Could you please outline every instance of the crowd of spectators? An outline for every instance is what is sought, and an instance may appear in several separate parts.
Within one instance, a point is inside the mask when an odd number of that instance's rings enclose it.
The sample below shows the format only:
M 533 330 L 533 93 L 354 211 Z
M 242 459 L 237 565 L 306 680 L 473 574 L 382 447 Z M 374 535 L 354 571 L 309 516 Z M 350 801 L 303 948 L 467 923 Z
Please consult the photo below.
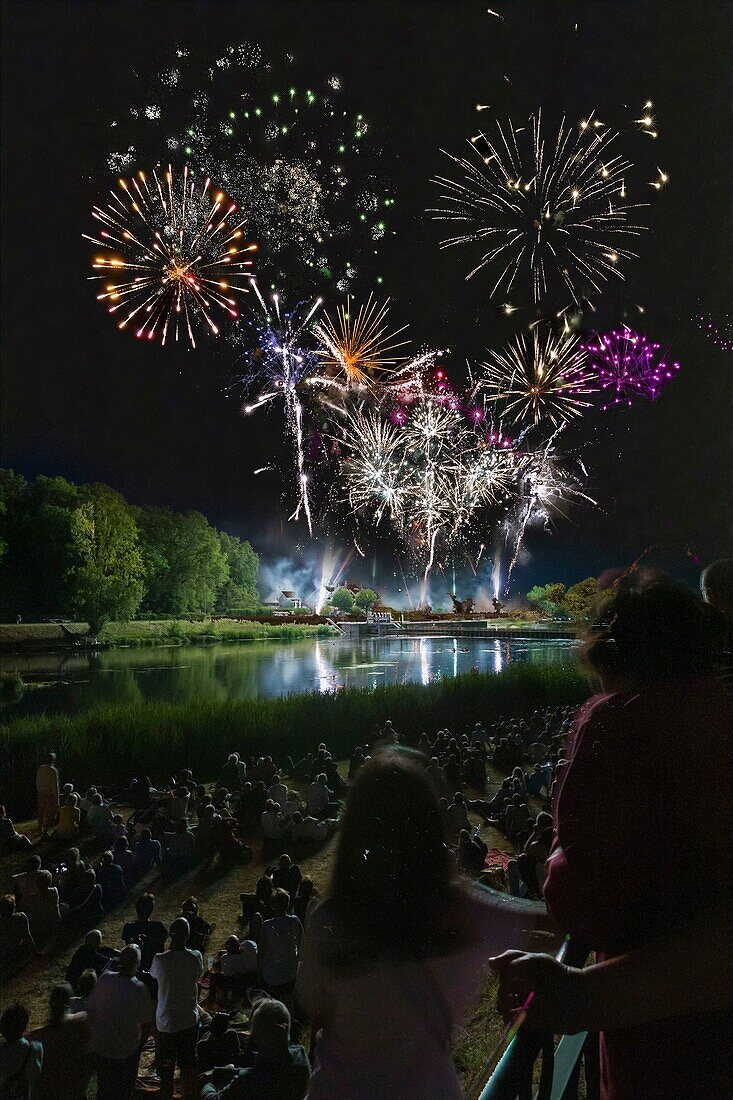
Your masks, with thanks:
M 442 728 L 406 745 L 389 719 L 341 770 L 324 742 L 299 760 L 229 756 L 213 785 L 184 770 L 157 789 L 148 777 L 135 777 L 123 792 L 63 786 L 53 752 L 37 768 L 38 840 L 35 845 L 0 811 L 2 858 L 26 859 L 0 903 L 0 977 L 13 976 L 37 956 L 75 947 L 62 981 L 49 989 L 47 1021 L 31 1031 L 25 1006 L 9 1003 L 0 1014 L 0 1095 L 27 1100 L 85 1097 L 92 1077 L 103 1100 L 131 1097 L 144 1046 L 152 1051 L 148 1071 L 164 1100 L 172 1100 L 176 1070 L 183 1100 L 422 1096 L 461 1097 L 449 1047 L 475 1000 L 489 960 L 501 975 L 500 1006 L 510 1017 L 530 978 L 538 988 L 572 978 L 544 956 L 520 954 L 544 936 L 550 946 L 569 931 L 603 956 L 619 956 L 677 932 L 679 921 L 694 921 L 701 895 L 694 867 L 703 865 L 711 889 L 725 867 L 722 780 L 731 701 L 713 674 L 720 651 L 715 626 L 689 594 L 671 588 L 636 597 L 620 595 L 595 623 L 586 654 L 604 689 L 574 717 L 573 708 L 545 708 L 525 717 L 500 717 L 457 732 Z M 252 893 L 241 893 L 240 927 L 213 949 L 216 913 L 201 914 L 196 897 L 188 897 L 170 926 L 156 918 L 155 884 L 181 878 L 206 861 L 222 873 L 258 858 L 263 866 Z M 628 1097 L 633 1041 L 607 1041 L 608 1097 Z M 332 880 L 319 891 L 297 859 L 338 835 Z M 686 759 L 695 799 L 714 794 L 705 811 L 684 806 L 675 766 Z M 685 1012 L 691 1001 L 680 993 L 681 1015 L 701 1053 L 705 1028 Z M 660 1041 L 680 1073 L 674 1030 L 658 1026 Z M 119 931 L 107 941 L 96 925 L 120 912 Z M 658 1080 L 670 1082 L 668 1067 L 654 1063 Z M 706 1021 L 710 1036 L 719 1033 L 718 1017 Z M 684 822 L 686 836 L 673 838 L 675 821 Z M 546 989 L 538 1011 L 553 1003 Z M 611 825 L 614 804 L 624 815 Z M 310 1028 L 310 1051 L 300 1043 Z

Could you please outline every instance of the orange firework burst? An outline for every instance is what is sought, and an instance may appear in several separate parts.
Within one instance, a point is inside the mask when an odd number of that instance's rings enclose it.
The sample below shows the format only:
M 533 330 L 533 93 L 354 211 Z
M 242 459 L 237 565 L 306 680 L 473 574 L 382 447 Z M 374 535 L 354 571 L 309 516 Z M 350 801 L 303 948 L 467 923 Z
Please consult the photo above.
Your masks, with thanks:
M 151 184 L 141 170 L 130 181 L 119 179 L 120 194 L 114 190 L 106 207 L 95 206 L 91 214 L 100 225 L 98 237 L 82 235 L 106 253 L 93 256 L 93 279 L 105 280 L 103 291 L 96 296 L 112 313 L 125 312 L 117 326 L 122 330 L 133 320 L 137 337 L 153 340 L 158 335 L 164 345 L 170 328 L 177 341 L 180 329 L 195 348 L 194 328 L 202 320 L 215 335 L 220 331 L 212 315 L 215 307 L 232 317 L 238 316 L 236 294 L 247 293 L 252 259 L 242 257 L 257 250 L 255 244 L 243 242 L 243 222 L 229 222 L 237 207 L 213 187 L 207 177 L 199 188 L 187 166 L 177 180 L 170 166 L 164 174 L 153 171 Z
M 349 297 L 345 306 L 338 307 L 335 321 L 327 315 L 313 329 L 321 345 L 319 352 L 325 367 L 334 375 L 338 382 L 348 388 L 356 386 L 371 386 L 375 375 L 388 371 L 405 358 L 398 350 L 409 344 L 407 340 L 395 340 L 407 329 L 407 325 L 389 333 L 387 319 L 389 299 L 380 305 L 370 295 L 366 304 L 360 306 L 356 315 L 352 315 Z

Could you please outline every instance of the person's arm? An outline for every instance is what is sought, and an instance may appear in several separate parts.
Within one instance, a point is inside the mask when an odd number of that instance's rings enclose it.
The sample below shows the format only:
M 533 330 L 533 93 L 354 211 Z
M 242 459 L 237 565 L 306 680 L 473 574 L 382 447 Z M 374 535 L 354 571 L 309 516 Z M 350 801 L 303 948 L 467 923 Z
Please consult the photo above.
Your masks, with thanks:
M 556 1033 L 573 1033 L 583 1030 L 607 1030 L 641 1025 L 655 1021 L 694 1013 L 721 1010 L 733 1004 L 733 952 L 730 935 L 732 912 L 729 907 L 702 926 L 677 936 L 660 946 L 644 948 L 580 970 L 567 967 L 546 955 L 532 955 L 511 951 L 491 961 L 492 968 L 501 975 L 497 1006 L 505 1016 L 511 1016 L 532 990 L 536 994 L 527 1018 L 532 1026 L 548 1028 Z

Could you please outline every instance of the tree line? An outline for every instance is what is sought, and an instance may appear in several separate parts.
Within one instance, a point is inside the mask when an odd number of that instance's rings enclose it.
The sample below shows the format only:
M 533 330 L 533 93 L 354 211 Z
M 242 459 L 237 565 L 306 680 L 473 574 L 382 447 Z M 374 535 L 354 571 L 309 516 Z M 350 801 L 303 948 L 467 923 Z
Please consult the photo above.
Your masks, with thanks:
M 578 621 L 589 618 L 599 600 L 611 594 L 611 590 L 601 590 L 597 580 L 591 577 L 578 582 L 569 588 L 565 584 L 558 582 L 551 583 L 541 586 L 535 586 L 527 592 L 526 598 L 529 603 L 552 618 Z
M 91 632 L 96 634 L 107 621 L 129 619 L 144 613 L 166 616 L 236 610 L 253 611 L 261 604 L 256 585 L 260 559 L 249 543 L 214 528 L 200 512 L 131 505 L 120 493 L 104 484 L 76 485 L 63 478 L 39 476 L 32 482 L 8 469 L 0 469 L 0 618 L 38 621 L 53 617 L 73 618 L 89 623 Z

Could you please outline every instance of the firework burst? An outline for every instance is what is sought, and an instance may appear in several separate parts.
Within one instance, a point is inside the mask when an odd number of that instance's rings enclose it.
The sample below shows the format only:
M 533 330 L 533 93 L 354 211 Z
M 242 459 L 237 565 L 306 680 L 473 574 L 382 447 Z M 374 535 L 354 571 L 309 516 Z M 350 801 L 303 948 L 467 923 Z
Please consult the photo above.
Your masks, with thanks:
M 318 358 L 314 349 L 307 345 L 311 322 L 321 305 L 321 298 L 289 311 L 284 307 L 281 295 L 276 293 L 272 295 L 273 307 L 268 307 L 254 279 L 250 284 L 261 309 L 261 316 L 254 324 L 257 335 L 257 346 L 249 358 L 248 366 L 242 380 L 247 387 L 257 387 L 259 392 L 252 403 L 243 405 L 243 413 L 251 414 L 279 397 L 283 400 L 287 428 L 293 444 L 298 492 L 298 503 L 290 519 L 297 520 L 304 513 L 310 533 L 313 534 L 313 520 L 306 467 L 305 449 L 304 411 L 300 388 L 318 367 Z
M 549 330 L 543 337 L 535 327 L 531 337 L 518 336 L 515 342 L 503 350 L 490 352 L 490 360 L 484 364 L 479 384 L 494 400 L 507 400 L 506 415 L 515 421 L 531 421 L 536 425 L 542 418 L 554 425 L 565 422 L 580 415 L 591 403 L 587 398 L 598 389 L 592 373 L 588 368 L 585 346 L 572 334 L 553 335 Z
M 670 362 L 658 343 L 652 343 L 645 337 L 626 327 L 605 334 L 597 335 L 583 347 L 606 402 L 602 406 L 604 411 L 613 406 L 624 405 L 631 406 L 635 397 L 656 401 L 662 389 L 674 376 L 679 369 L 679 362 Z
M 646 227 L 632 222 L 629 215 L 641 205 L 628 202 L 626 181 L 633 165 L 614 149 L 620 135 L 594 118 L 582 121 L 578 130 L 562 121 L 554 139 L 544 137 L 540 111 L 524 127 L 496 124 L 496 137 L 480 132 L 469 140 L 470 154 L 458 157 L 443 150 L 461 174 L 456 178 L 440 176 L 433 181 L 441 188 L 440 205 L 430 211 L 435 220 L 461 224 L 460 231 L 443 239 L 441 248 L 476 244 L 486 249 L 468 274 L 467 279 L 491 265 L 501 268 L 490 295 L 512 291 L 525 272 L 530 274 L 535 305 L 558 293 L 577 304 L 601 290 L 609 277 L 623 278 L 622 263 L 638 255 L 630 246 Z
M 321 345 L 319 353 L 328 376 L 347 388 L 358 387 L 369 387 L 404 359 L 400 351 L 409 341 L 396 339 L 407 330 L 406 325 L 390 333 L 387 321 L 389 300 L 379 305 L 370 294 L 368 301 L 353 314 L 350 297 L 345 304 L 337 308 L 335 321 L 327 314 L 314 327 L 314 332 Z
M 170 166 L 164 174 L 154 169 L 150 183 L 142 170 L 129 180 L 119 180 L 119 192 L 111 191 L 111 200 L 105 207 L 95 206 L 91 215 L 99 223 L 98 236 L 83 235 L 104 252 L 96 254 L 91 265 L 96 274 L 89 278 L 103 280 L 106 284 L 97 297 L 113 315 L 121 311 L 120 330 L 134 322 L 137 337 L 165 341 L 170 330 L 177 341 L 181 332 L 195 348 L 195 328 L 202 321 L 215 336 L 219 332 L 214 309 L 234 318 L 238 316 L 237 294 L 246 293 L 255 245 L 244 241 L 243 222 L 232 219 L 237 207 L 213 188 L 208 177 L 199 186 L 187 166 L 178 178 Z

